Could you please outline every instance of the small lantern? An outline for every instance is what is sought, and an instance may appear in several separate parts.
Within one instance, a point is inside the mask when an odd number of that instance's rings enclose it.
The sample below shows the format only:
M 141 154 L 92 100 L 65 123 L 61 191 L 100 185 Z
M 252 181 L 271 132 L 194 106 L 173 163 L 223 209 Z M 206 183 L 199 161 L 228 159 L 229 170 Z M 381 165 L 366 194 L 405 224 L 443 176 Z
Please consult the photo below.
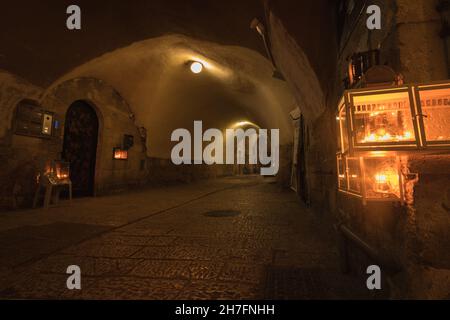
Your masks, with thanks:
M 37 177 L 37 182 L 42 184 L 63 185 L 70 184 L 70 164 L 71 163 L 57 160 L 47 160 L 42 170 Z
M 364 205 L 369 201 L 382 201 L 403 202 L 403 186 L 400 168 L 400 162 L 399 158 L 394 156 L 366 157 L 347 157 L 345 162 L 345 168 L 342 168 L 344 165 L 341 156 L 338 156 L 338 163 L 341 163 L 341 169 L 338 171 L 339 191 L 362 198 Z
M 450 148 L 450 82 L 443 83 L 383 88 L 358 89 L 346 91 L 338 109 L 336 118 L 338 122 L 337 126 L 339 134 L 338 140 L 339 152 L 344 153 L 379 151 L 394 151 L 421 150 L 429 148 Z
M 392 200 L 395 201 L 403 201 L 403 190 L 399 164 L 400 162 L 398 157 L 375 157 L 371 158 L 363 158 L 364 182 L 364 195 L 367 200 L 376 201 Z
M 128 160 L 128 151 L 124 149 L 117 147 L 113 149 L 113 159 L 118 160 Z
M 404 178 L 400 164 L 400 156 L 415 153 L 428 153 L 438 150 L 450 151 L 450 82 L 428 84 L 387 87 L 375 87 L 351 90 L 345 92 L 339 104 L 336 117 L 338 134 L 337 167 L 338 190 L 349 195 L 353 195 L 361 198 L 364 204 L 370 201 L 385 201 L 404 202 Z
M 55 161 L 55 171 L 56 177 L 60 180 L 66 180 L 70 178 L 70 166 L 69 162 L 57 161 Z
M 420 127 L 423 128 L 421 138 L 426 146 L 450 146 L 450 86 L 446 85 L 424 85 L 415 87 L 415 94 L 417 101 Z
M 389 89 L 379 90 L 355 90 L 347 91 L 345 95 L 345 106 L 341 107 L 340 113 L 341 141 L 350 143 L 350 148 L 356 151 L 385 150 L 391 150 L 397 148 L 415 148 L 418 146 L 417 133 L 417 124 L 414 120 L 414 101 L 408 87 Z M 343 152 L 346 152 L 344 144 Z M 350 133 L 350 137 L 345 136 Z

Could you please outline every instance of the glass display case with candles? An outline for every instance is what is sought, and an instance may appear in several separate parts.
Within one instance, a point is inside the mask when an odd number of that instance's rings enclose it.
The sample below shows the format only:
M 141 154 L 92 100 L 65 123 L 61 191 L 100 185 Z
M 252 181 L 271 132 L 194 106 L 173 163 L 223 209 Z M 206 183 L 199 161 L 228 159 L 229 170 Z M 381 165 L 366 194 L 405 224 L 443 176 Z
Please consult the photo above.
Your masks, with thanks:
M 350 157 L 344 157 L 346 161 L 342 161 L 343 157 L 339 155 L 338 158 L 338 185 L 341 192 L 361 198 L 364 204 L 370 201 L 387 201 L 404 203 L 402 177 L 400 167 L 400 161 L 398 156 L 372 156 Z
M 415 87 L 415 93 L 419 124 L 421 129 L 421 138 L 425 147 L 450 147 L 450 84 L 431 84 L 429 85 L 420 85 Z
M 70 177 L 70 163 L 68 162 L 60 161 L 56 161 L 55 164 L 55 171 L 56 177 L 60 180 L 68 180 Z
M 62 188 L 68 188 L 69 201 L 72 199 L 72 183 L 70 179 L 70 163 L 58 160 L 46 160 L 42 165 L 37 176 L 37 182 L 38 186 L 35 193 L 33 203 L 33 209 L 37 206 L 42 190 L 44 190 L 44 208 L 49 208 L 51 202 L 58 204 Z
M 117 147 L 113 149 L 113 159 L 116 160 L 128 160 L 128 150 Z
M 338 189 L 344 193 L 360 197 L 364 203 L 371 201 L 387 201 L 404 202 L 404 179 L 400 164 L 400 156 L 409 155 L 419 153 L 431 154 L 437 152 L 450 152 L 450 82 L 431 84 L 401 86 L 382 88 L 378 87 L 349 90 L 345 92 L 338 106 L 336 117 L 338 137 L 337 163 Z
M 65 184 L 69 182 L 70 180 L 70 164 L 71 163 L 62 161 L 56 160 L 55 160 L 48 162 L 45 169 L 44 176 L 48 181 L 49 182 L 54 185 Z
M 403 202 L 403 188 L 402 177 L 400 167 L 400 161 L 398 157 L 394 156 L 387 156 L 385 157 L 371 157 L 363 158 L 362 166 L 364 191 L 364 198 L 368 201 L 396 201 Z
M 346 138 L 350 141 L 350 148 L 355 151 L 388 150 L 395 150 L 412 149 L 418 147 L 417 131 L 417 125 L 415 119 L 415 106 L 412 92 L 410 87 L 403 87 L 390 89 L 351 90 L 346 92 L 346 104 L 345 108 L 348 115 L 346 121 L 349 125 L 348 129 L 351 136 Z M 342 127 L 346 127 L 346 123 L 342 123 Z M 343 130 L 341 134 L 346 134 Z

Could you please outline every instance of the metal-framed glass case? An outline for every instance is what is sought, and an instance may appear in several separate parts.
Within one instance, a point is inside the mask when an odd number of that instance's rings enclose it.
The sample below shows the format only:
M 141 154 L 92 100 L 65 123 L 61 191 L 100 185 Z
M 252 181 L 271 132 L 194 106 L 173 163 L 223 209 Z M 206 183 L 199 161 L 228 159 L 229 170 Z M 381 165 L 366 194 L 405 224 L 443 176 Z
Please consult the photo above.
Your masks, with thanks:
M 381 151 L 404 151 L 418 149 L 450 147 L 450 82 L 433 84 L 415 85 L 377 89 L 359 89 L 346 91 L 339 105 L 337 115 L 339 134 L 339 150 L 343 153 L 347 152 L 347 144 L 350 152 Z
M 398 156 L 371 156 L 347 157 L 339 154 L 337 159 L 338 165 L 338 190 L 344 193 L 361 198 L 364 204 L 370 201 L 379 201 L 404 202 L 403 178 L 401 174 L 400 165 L 400 161 Z
M 383 88 L 369 88 L 350 90 L 346 91 L 339 103 L 336 116 L 338 136 L 337 164 L 338 184 L 339 191 L 362 198 L 364 204 L 370 201 L 385 201 L 404 202 L 404 180 L 400 164 L 400 155 L 415 152 L 430 152 L 443 149 L 450 150 L 450 82 L 441 83 L 413 85 Z
M 422 85 L 416 86 L 414 92 L 416 99 L 418 117 L 421 130 L 421 138 L 425 147 L 450 147 L 450 84 L 432 84 L 430 85 Z

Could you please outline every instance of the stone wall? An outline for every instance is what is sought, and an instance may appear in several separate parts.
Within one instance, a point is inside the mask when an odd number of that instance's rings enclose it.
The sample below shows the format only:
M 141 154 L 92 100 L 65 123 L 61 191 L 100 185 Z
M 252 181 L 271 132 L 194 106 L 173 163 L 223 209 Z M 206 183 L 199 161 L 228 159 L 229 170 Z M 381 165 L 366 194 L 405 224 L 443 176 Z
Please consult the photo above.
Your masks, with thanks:
M 234 174 L 238 174 L 238 169 L 233 165 L 178 165 L 174 165 L 170 159 L 148 158 L 148 165 L 150 169 L 148 180 L 149 185 L 173 184 L 180 183 L 188 183 L 203 179 L 213 179 L 226 176 L 230 176 Z
M 141 161 L 146 161 L 146 156 L 138 130 L 134 125 L 130 117 L 126 103 L 114 89 L 96 79 L 76 79 L 66 82 L 49 92 L 43 92 L 43 90 L 7 73 L 2 73 L 0 82 L 2 122 L 0 128 L 2 134 L 0 139 L 1 147 L 2 166 L 0 171 L 2 180 L 1 203 L 2 208 L 12 208 L 29 207 L 36 188 L 36 178 L 41 167 L 48 160 L 57 160 L 61 159 L 64 129 L 64 122 L 66 111 L 73 102 L 80 100 L 88 102 L 95 110 L 99 119 L 99 131 L 95 181 L 95 194 L 102 194 L 118 188 L 140 185 L 147 181 L 148 171 L 146 166 L 142 166 Z M 61 121 L 62 129 L 50 139 L 44 139 L 13 134 L 13 119 L 16 105 L 24 99 L 32 100 L 48 111 L 55 112 L 55 117 Z M 113 147 L 121 146 L 124 133 L 134 135 L 135 145 L 129 151 L 129 161 L 124 161 L 113 160 Z
M 19 102 L 25 99 L 35 101 L 39 99 L 42 89 L 35 86 L 7 72 L 1 71 L 0 74 L 0 176 L 0 209 L 15 207 L 28 206 L 31 204 L 31 195 L 34 191 L 37 167 L 40 158 L 49 151 L 49 145 L 40 139 L 14 135 L 13 132 L 13 117 L 15 108 Z
M 134 122 L 134 116 L 129 105 L 115 89 L 103 81 L 93 78 L 77 78 L 65 81 L 45 91 L 7 72 L 1 72 L 0 77 L 0 99 L 1 111 L 0 136 L 0 155 L 1 159 L 0 174 L 1 187 L 0 192 L 0 209 L 30 208 L 37 185 L 37 176 L 40 169 L 47 160 L 60 160 L 63 146 L 64 124 L 66 112 L 73 102 L 81 100 L 86 102 L 95 110 L 99 120 L 99 130 L 95 176 L 95 194 L 99 195 L 126 190 L 144 185 L 155 185 L 179 183 L 187 183 L 200 179 L 208 179 L 244 173 L 248 170 L 232 165 L 195 166 L 191 165 L 176 166 L 168 159 L 153 158 L 148 154 L 146 145 L 137 126 Z M 13 131 L 13 118 L 17 104 L 24 99 L 31 100 L 48 111 L 54 112 L 57 119 L 61 121 L 61 129 L 57 135 L 47 139 L 16 135 Z M 133 135 L 135 145 L 128 151 L 128 161 L 113 160 L 113 147 L 121 147 L 124 134 Z M 290 166 L 283 161 L 283 172 Z
M 334 179 L 335 157 L 334 134 L 335 116 L 329 107 L 336 63 L 335 59 L 337 48 L 334 36 L 334 19 L 328 1 L 303 2 L 299 8 L 298 1 L 266 1 L 266 13 L 271 49 L 277 67 L 285 77 L 300 109 L 305 118 L 308 143 L 305 150 L 307 167 L 306 173 L 308 180 L 306 188 L 310 198 L 308 201 L 318 214 L 330 212 L 335 204 L 335 183 Z M 316 18 L 321 15 L 321 19 Z M 302 21 L 301 25 L 297 21 Z
M 339 217 L 348 224 L 383 256 L 396 261 L 402 269 L 400 273 L 392 276 L 391 287 L 393 297 L 426 298 L 447 298 L 450 291 L 450 265 L 448 259 L 450 248 L 448 230 L 450 230 L 450 216 L 445 204 L 450 187 L 450 155 L 435 156 L 429 155 L 411 154 L 403 158 L 406 172 L 419 173 L 419 180 L 414 183 L 406 183 L 405 188 L 410 201 L 406 206 L 388 205 L 375 205 L 361 206 L 339 193 L 338 207 L 349 216 Z M 359 21 L 350 38 L 339 62 L 342 79 L 346 71 L 347 63 L 345 57 L 354 52 L 360 52 L 380 48 L 381 64 L 389 66 L 402 75 L 405 83 L 423 83 L 448 79 L 445 57 L 444 42 L 439 36 L 441 25 L 439 15 L 436 9 L 438 1 L 421 0 L 417 1 L 399 1 L 371 1 L 382 8 L 382 30 L 370 32 L 365 27 L 364 17 Z
M 271 32 L 272 49 L 277 65 L 286 76 L 307 123 L 310 139 L 306 156 L 309 199 L 316 214 L 334 215 L 336 222 L 342 222 L 376 250 L 381 256 L 398 264 L 402 268 L 400 273 L 385 273 L 393 298 L 447 298 L 450 291 L 450 265 L 448 260 L 450 249 L 449 233 L 450 227 L 449 202 L 450 177 L 448 170 L 450 166 L 450 156 L 446 155 L 433 156 L 427 155 L 410 155 L 401 159 L 405 172 L 419 173 L 419 182 L 405 184 L 410 202 L 405 206 L 389 203 L 370 203 L 364 207 L 360 199 L 349 197 L 337 192 L 336 165 L 336 142 L 335 114 L 338 102 L 344 90 L 343 82 L 348 70 L 348 58 L 354 53 L 380 48 L 380 63 L 389 66 L 403 75 L 405 83 L 418 83 L 448 79 L 443 40 L 439 37 L 440 21 L 436 8 L 438 1 L 374 0 L 369 4 L 378 4 L 382 10 L 382 30 L 369 31 L 366 26 L 366 16 L 364 12 L 351 27 L 344 30 L 341 37 L 334 32 L 337 49 L 330 43 L 322 42 L 321 50 L 335 52 L 335 75 L 324 80 L 323 76 L 331 64 L 325 64 L 322 71 L 314 62 L 317 57 L 304 50 L 302 45 L 312 38 L 322 38 L 321 29 L 311 28 L 309 37 L 294 28 L 292 14 L 285 13 L 290 4 L 270 2 L 266 9 Z M 353 246 L 350 261 L 352 269 L 365 274 L 365 267 L 376 262 Z M 306 87 L 304 81 L 311 81 Z M 322 90 L 317 89 L 317 82 Z
M 41 104 L 50 110 L 64 117 L 70 105 L 74 102 L 80 100 L 87 102 L 93 107 L 97 114 L 99 121 L 99 132 L 95 179 L 95 194 L 101 194 L 115 189 L 145 184 L 149 170 L 140 163 L 146 160 L 145 147 L 142 142 L 140 132 L 133 122 L 133 116 L 127 103 L 116 90 L 101 80 L 90 78 L 79 78 L 66 81 L 46 92 L 41 100 Z M 122 147 L 123 135 L 133 135 L 135 144 L 128 152 L 128 161 L 113 160 L 113 147 Z M 58 152 L 62 152 L 62 136 L 58 148 Z

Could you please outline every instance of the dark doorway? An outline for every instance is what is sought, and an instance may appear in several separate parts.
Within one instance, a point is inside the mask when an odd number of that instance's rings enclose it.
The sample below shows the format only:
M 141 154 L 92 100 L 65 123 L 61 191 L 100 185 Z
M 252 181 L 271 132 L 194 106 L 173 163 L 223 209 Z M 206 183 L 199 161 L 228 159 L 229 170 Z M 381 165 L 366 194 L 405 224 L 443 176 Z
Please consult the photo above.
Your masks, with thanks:
M 73 186 L 73 195 L 78 197 L 83 196 L 90 196 L 94 195 L 94 182 L 96 161 L 96 157 L 98 134 L 98 119 L 95 110 L 87 103 L 83 101 L 75 101 L 69 108 L 66 115 L 65 124 L 63 150 L 62 156 L 64 160 L 70 162 L 70 176 Z

